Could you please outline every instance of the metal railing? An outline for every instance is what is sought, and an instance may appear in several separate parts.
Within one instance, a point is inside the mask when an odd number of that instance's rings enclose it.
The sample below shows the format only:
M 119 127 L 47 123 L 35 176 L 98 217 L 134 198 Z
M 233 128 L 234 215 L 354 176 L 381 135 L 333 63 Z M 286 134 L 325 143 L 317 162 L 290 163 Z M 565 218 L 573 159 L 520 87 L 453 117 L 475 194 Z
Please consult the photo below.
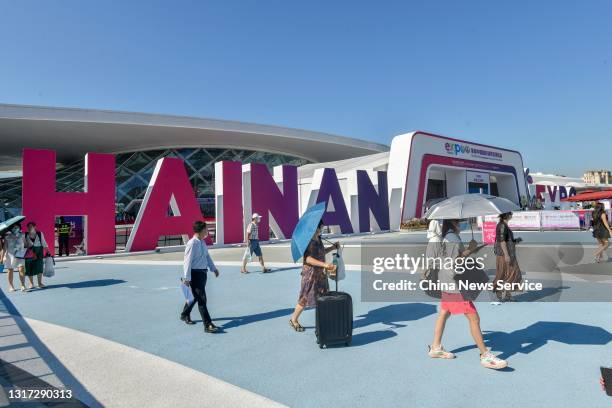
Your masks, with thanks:
M 123 251 L 126 245 L 133 227 L 133 224 L 121 224 L 115 226 L 115 243 L 116 251 Z M 183 245 L 182 235 L 174 235 L 172 236 L 160 236 L 158 240 L 157 247 L 163 247 Z M 214 240 L 216 229 L 215 223 L 207 222 L 210 236 Z

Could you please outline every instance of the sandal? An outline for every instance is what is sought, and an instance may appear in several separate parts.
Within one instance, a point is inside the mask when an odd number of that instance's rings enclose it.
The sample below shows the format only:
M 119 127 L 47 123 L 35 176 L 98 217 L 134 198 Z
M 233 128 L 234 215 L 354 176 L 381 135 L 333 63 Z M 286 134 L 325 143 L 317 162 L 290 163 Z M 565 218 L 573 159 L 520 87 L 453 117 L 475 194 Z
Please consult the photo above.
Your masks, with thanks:
M 290 318 L 289 322 L 292 328 L 297 332 L 303 332 L 305 331 L 304 327 L 299 324 L 299 322 L 293 322 L 292 318 L 291 320 Z

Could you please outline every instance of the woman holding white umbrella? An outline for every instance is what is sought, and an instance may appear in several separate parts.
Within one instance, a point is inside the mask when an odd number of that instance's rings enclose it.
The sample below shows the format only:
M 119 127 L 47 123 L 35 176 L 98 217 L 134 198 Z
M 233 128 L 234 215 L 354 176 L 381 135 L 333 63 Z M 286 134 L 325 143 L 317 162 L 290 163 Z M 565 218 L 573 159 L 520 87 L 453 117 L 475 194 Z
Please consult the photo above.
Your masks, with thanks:
M 472 336 L 480 352 L 480 361 L 483 368 L 502 369 L 508 366 L 507 362 L 493 355 L 485 346 L 480 325 L 480 317 L 472 301 L 464 299 L 460 290 L 442 290 L 439 314 L 435 325 L 433 342 L 429 347 L 428 355 L 432 358 L 452 359 L 456 356 L 442 347 L 442 338 L 448 317 L 454 314 L 464 314 L 468 320 Z M 467 257 L 478 250 L 476 244 L 473 240 L 466 249 L 459 236 L 460 231 L 459 220 L 453 219 L 444 219 L 442 230 L 445 260 L 440 264 L 445 265 L 439 272 L 440 285 L 450 285 L 455 282 L 455 276 L 458 271 L 453 265 L 458 264 L 457 259 Z M 445 259 L 452 259 L 454 263 L 449 263 Z
M 456 280 L 456 275 L 465 272 L 465 268 L 461 271 L 456 267 L 460 264 L 467 265 L 462 258 L 468 257 L 479 249 L 476 242 L 472 240 L 466 249 L 460 238 L 459 220 L 483 215 L 503 213 L 518 209 L 516 204 L 503 198 L 481 194 L 465 194 L 467 195 L 456 196 L 437 204 L 426 213 L 426 218 L 443 220 L 442 232 L 443 240 L 443 259 L 441 263 L 443 267 L 439 273 L 440 284 L 450 288 Z M 451 359 L 455 358 L 454 354 L 445 350 L 442 345 L 442 338 L 448 317 L 453 314 L 464 314 L 468 320 L 472 336 L 480 352 L 480 361 L 482 366 L 493 369 L 502 369 L 508 366 L 507 362 L 493 355 L 485 346 L 480 325 L 480 317 L 472 301 L 464 298 L 460 290 L 442 290 L 439 314 L 435 325 L 433 342 L 429 347 L 428 355 L 432 358 Z

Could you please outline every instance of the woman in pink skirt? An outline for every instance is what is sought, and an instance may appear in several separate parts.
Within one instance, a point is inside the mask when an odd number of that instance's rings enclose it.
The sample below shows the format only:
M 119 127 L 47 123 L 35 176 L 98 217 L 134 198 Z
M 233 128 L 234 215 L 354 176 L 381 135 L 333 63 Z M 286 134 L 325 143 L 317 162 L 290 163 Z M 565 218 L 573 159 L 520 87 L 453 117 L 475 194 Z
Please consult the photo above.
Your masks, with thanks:
M 466 250 L 459 236 L 459 220 L 444 220 L 442 230 L 444 250 L 444 259 L 441 260 L 442 268 L 439 273 L 439 282 L 443 288 L 441 297 L 440 310 L 435 326 L 433 343 L 429 347 L 429 357 L 434 358 L 451 359 L 456 358 L 454 354 L 445 350 L 441 343 L 446 321 L 450 315 L 464 314 L 468 320 L 472 336 L 480 352 L 480 359 L 481 365 L 487 368 L 500 369 L 507 367 L 507 362 L 493 355 L 485 346 L 480 326 L 480 319 L 477 311 L 472 301 L 464 299 L 457 286 L 455 275 L 460 272 L 453 268 L 448 260 L 452 260 L 452 265 L 456 265 L 459 258 L 464 258 L 476 251 L 476 242 L 472 240 Z

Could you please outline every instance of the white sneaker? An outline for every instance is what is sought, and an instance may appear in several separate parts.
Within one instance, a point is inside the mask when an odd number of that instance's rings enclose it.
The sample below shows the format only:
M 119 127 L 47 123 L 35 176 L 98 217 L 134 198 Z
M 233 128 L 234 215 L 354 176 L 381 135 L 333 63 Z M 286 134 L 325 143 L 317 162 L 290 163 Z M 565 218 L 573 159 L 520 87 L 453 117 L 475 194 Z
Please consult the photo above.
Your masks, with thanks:
M 454 354 L 445 350 L 441 345 L 437 348 L 433 348 L 432 346 L 428 346 L 429 351 L 428 352 L 429 357 L 434 358 L 451 359 L 456 358 Z
M 501 359 L 491 353 L 488 350 L 485 354 L 481 354 L 480 359 L 481 365 L 486 368 L 495 369 L 502 369 L 507 367 L 508 365 L 507 361 Z

